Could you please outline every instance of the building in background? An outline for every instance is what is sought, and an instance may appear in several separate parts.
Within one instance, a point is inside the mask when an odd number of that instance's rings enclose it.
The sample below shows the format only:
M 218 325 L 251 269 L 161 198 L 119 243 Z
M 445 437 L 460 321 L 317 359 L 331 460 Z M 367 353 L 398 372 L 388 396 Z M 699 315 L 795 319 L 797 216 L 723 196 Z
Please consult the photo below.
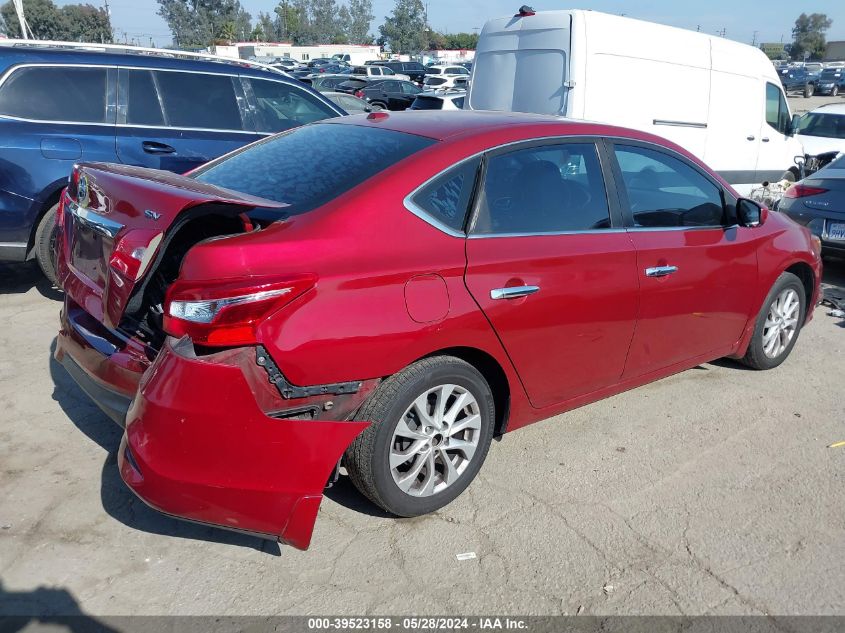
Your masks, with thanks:
M 832 41 L 827 43 L 826 50 L 823 61 L 827 62 L 834 61 L 845 61 L 845 41 Z
M 262 61 L 270 62 L 278 58 L 289 58 L 297 61 L 304 62 L 319 58 L 330 58 L 336 55 L 348 56 L 345 60 L 352 64 L 362 64 L 367 61 L 380 59 L 382 51 L 378 45 L 364 45 L 332 44 L 308 46 L 297 46 L 287 42 L 268 43 L 246 42 L 240 42 L 235 44 L 212 47 L 214 54 L 235 59 L 255 59 Z
M 424 63 L 432 62 L 443 63 L 451 63 L 468 62 L 473 60 L 475 55 L 475 50 L 453 49 L 442 49 L 440 50 L 433 50 L 423 51 L 421 55 Z

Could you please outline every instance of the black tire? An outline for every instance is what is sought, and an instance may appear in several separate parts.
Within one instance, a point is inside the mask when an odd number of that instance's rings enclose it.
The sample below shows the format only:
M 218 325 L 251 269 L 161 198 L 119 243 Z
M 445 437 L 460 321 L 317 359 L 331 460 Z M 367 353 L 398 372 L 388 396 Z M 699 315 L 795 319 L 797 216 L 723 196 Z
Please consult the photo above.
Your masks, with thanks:
M 42 218 L 36 230 L 34 241 L 34 248 L 36 259 L 43 273 L 52 284 L 57 287 L 58 283 L 56 268 L 56 216 L 58 207 L 58 203 L 46 212 Z
M 741 359 L 742 363 L 754 369 L 765 370 L 777 367 L 789 356 L 799 336 L 806 313 L 806 300 L 805 289 L 800 279 L 792 273 L 784 272 L 779 277 L 768 294 L 758 315 L 751 341 L 745 356 Z M 794 290 L 798 298 L 798 312 L 796 328 L 791 338 L 783 350 L 774 357 L 767 355 L 764 349 L 764 333 L 770 310 L 779 296 L 788 290 Z
M 424 359 L 412 364 L 383 382 L 355 416 L 359 420 L 368 420 L 373 423 L 347 449 L 344 462 L 352 483 L 372 502 L 394 515 L 408 517 L 430 513 L 448 504 L 463 492 L 480 470 L 492 441 L 495 416 L 493 395 L 487 381 L 472 365 L 456 357 L 441 356 Z M 415 496 L 400 489 L 392 474 L 389 460 L 394 441 L 394 432 L 415 399 L 437 385 L 454 384 L 470 393 L 475 399 L 480 420 L 480 429 L 463 431 L 463 438 L 475 438 L 474 433 L 478 433 L 478 442 L 474 453 L 467 461 L 464 469 L 453 483 L 429 496 Z M 408 466 L 410 470 L 423 457 L 415 457 Z M 439 476 L 446 467 L 441 460 Z M 442 439 L 444 447 L 452 440 Z
M 795 168 L 790 168 L 789 170 L 785 171 L 783 175 L 781 176 L 780 180 L 785 180 L 789 182 L 793 183 L 797 181 L 797 176 Z
M 371 105 L 375 107 L 376 106 L 382 109 L 383 110 L 388 110 L 387 104 L 382 102 L 377 101 L 373 101 L 372 103 L 371 101 Z
M 808 98 L 812 97 L 815 91 L 814 85 L 812 84 L 806 84 L 803 91 L 803 97 Z
M 839 92 L 839 87 L 838 85 L 834 85 L 831 92 L 831 96 L 834 97 L 838 96 Z

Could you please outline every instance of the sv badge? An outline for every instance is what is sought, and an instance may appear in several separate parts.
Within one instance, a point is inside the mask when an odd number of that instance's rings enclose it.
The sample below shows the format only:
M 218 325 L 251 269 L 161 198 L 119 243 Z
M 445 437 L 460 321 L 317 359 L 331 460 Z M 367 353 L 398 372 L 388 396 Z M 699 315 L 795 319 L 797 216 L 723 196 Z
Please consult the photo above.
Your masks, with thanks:
M 149 219 L 156 221 L 160 219 L 161 215 L 161 213 L 156 212 L 148 209 L 144 211 L 144 215 Z

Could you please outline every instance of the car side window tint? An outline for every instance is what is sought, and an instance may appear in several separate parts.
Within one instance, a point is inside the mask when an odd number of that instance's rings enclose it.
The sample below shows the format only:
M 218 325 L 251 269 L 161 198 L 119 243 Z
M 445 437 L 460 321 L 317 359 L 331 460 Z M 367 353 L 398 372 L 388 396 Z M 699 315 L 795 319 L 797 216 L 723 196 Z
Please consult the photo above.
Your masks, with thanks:
M 788 107 L 781 89 L 773 84 L 767 82 L 766 87 L 766 121 L 768 125 L 777 130 L 783 134 L 787 134 L 790 128 L 791 120 Z
M 233 84 L 233 78 L 229 76 L 199 73 L 155 71 L 156 78 L 169 126 L 189 128 L 201 128 L 219 130 L 244 130 Z M 201 94 L 201 102 L 197 99 Z
M 623 181 L 635 227 L 695 227 L 720 226 L 726 223 L 726 215 L 721 189 L 697 170 L 681 160 L 663 152 L 637 146 L 615 145 L 615 153 L 622 175 Z
M 135 70 L 121 70 L 121 73 L 126 73 L 126 78 L 124 83 L 126 94 L 120 95 L 120 99 L 126 107 L 126 124 L 136 125 L 164 126 L 165 122 L 151 71 Z
M 337 115 L 330 107 L 308 92 L 292 84 L 280 82 L 250 78 L 250 82 L 257 106 L 257 131 L 275 133 Z
M 114 123 L 107 120 L 106 108 L 107 82 L 107 72 L 105 68 L 87 67 L 25 67 L 13 71 L 0 88 L 0 115 L 43 121 L 54 121 L 84 123 Z
M 413 204 L 437 222 L 455 231 L 463 232 L 468 208 L 473 191 L 480 162 L 480 157 L 465 162 L 447 171 L 439 176 L 417 192 L 411 200 Z
M 595 145 L 591 143 L 568 143 L 523 149 L 492 156 L 488 162 L 478 213 L 472 233 L 485 234 L 557 233 L 611 228 L 611 223 L 605 185 Z

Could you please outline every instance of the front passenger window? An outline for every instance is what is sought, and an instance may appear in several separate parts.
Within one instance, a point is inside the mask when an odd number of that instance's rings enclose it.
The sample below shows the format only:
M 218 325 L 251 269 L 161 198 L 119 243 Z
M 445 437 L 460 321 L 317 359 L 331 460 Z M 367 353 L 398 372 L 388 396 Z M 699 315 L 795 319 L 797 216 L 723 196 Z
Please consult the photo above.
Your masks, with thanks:
M 610 228 L 611 224 L 605 187 L 595 145 L 591 143 L 567 143 L 554 145 L 546 145 L 495 155 L 489 160 L 477 217 L 473 229 L 474 234 L 536 234 L 605 229 Z
M 721 189 L 691 166 L 663 152 L 636 146 L 616 145 L 615 150 L 635 227 L 703 227 L 724 225 L 726 221 Z

